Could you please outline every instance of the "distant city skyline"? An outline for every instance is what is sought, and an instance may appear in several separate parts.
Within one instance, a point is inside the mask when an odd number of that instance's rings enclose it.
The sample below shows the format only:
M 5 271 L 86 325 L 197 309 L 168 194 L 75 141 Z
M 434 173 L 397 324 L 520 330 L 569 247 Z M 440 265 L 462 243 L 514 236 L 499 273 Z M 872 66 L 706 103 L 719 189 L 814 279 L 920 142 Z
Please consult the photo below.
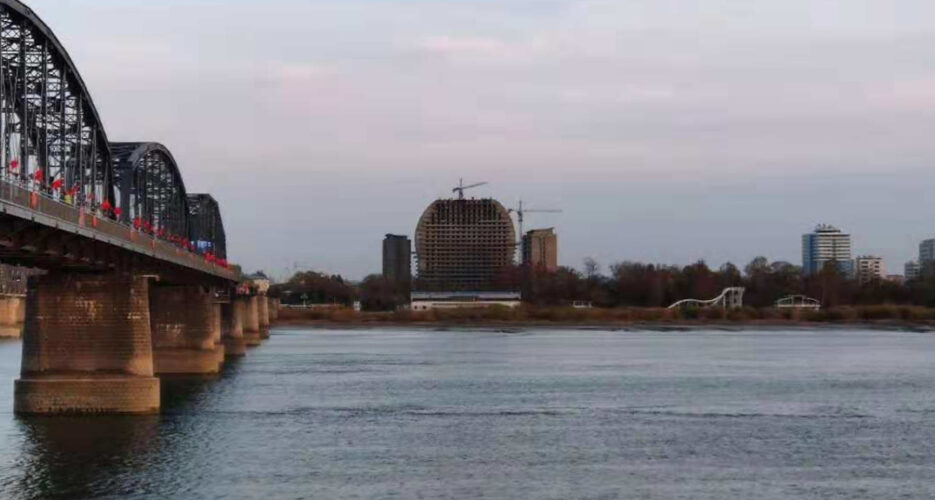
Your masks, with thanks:
M 525 228 L 555 227 L 562 240 L 560 264 L 579 268 L 587 256 L 607 265 L 625 259 L 683 265 L 702 259 L 715 268 L 728 260 L 741 267 L 757 255 L 797 263 L 800 236 L 821 220 L 847 229 L 858 252 L 883 257 L 892 270 L 917 257 L 918 242 L 935 236 L 930 193 L 935 189 L 935 150 L 930 144 L 935 128 L 935 70 L 929 50 L 935 40 L 935 3 L 917 0 L 888 4 L 834 0 L 817 5 L 807 0 L 679 3 L 584 0 L 473 2 L 268 0 L 264 2 L 193 0 L 27 0 L 67 46 L 93 96 L 112 140 L 157 140 L 169 146 L 182 167 L 190 192 L 211 192 L 223 206 L 232 262 L 281 277 L 297 265 L 358 279 L 381 270 L 380 253 L 373 251 L 387 232 L 412 236 L 419 213 L 435 198 L 448 195 L 458 180 L 491 182 L 472 194 L 515 205 L 520 198 L 535 206 L 563 208 L 564 213 L 530 216 Z

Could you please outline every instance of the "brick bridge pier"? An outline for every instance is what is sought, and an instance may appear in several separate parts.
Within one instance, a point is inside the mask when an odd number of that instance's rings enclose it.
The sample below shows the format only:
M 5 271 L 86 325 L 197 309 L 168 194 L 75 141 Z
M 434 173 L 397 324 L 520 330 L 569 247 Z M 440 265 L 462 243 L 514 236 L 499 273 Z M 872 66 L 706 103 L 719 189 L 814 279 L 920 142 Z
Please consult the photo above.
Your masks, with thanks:
M 200 376 L 218 374 L 226 358 L 245 356 L 247 345 L 260 345 L 261 324 L 268 330 L 270 310 L 278 311 L 278 307 L 268 308 L 257 307 L 258 303 L 267 304 L 266 295 L 238 296 L 226 300 L 217 288 L 188 285 L 162 285 L 152 277 L 127 274 L 104 274 L 54 272 L 30 278 L 27 294 L 21 376 L 15 383 L 14 409 L 17 414 L 59 414 L 82 413 L 113 414 L 145 414 L 158 412 L 160 408 L 160 376 Z

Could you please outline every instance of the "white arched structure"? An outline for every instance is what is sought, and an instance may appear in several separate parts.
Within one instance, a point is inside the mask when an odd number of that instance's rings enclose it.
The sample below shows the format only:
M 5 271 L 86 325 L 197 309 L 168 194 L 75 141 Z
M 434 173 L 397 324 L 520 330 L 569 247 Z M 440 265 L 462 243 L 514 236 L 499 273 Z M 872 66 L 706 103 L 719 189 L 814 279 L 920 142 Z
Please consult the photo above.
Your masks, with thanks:
M 669 306 L 669 310 L 683 307 L 721 307 L 727 309 L 738 309 L 743 307 L 743 297 L 746 289 L 742 287 L 730 287 L 723 290 L 721 294 L 714 298 L 709 300 L 693 299 L 687 299 L 681 300 Z
M 786 297 L 779 300 L 775 303 L 775 307 L 781 309 L 804 309 L 817 311 L 821 309 L 821 304 L 818 300 L 802 295 L 794 295 Z

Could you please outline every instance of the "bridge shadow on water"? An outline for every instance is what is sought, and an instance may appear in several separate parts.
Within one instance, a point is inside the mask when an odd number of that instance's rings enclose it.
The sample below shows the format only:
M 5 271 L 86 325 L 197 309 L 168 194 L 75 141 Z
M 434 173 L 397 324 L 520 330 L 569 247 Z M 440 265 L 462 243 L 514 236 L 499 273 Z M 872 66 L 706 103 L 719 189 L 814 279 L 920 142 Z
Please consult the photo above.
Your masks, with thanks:
M 172 415 L 197 411 L 210 403 L 211 398 L 216 395 L 218 391 L 222 391 L 227 382 L 234 377 L 239 370 L 241 359 L 227 359 L 220 374 L 197 376 L 160 376 L 162 415 Z
M 147 416 L 37 417 L 19 418 L 18 423 L 23 429 L 24 442 L 15 467 L 20 471 L 19 484 L 5 486 L 13 488 L 13 496 L 19 498 L 84 498 L 99 495 L 105 492 L 119 496 L 132 494 L 137 490 L 118 478 L 130 475 L 145 477 L 141 472 L 151 465 L 153 455 L 158 453 L 160 447 L 159 428 L 160 415 Z M 117 483 L 123 487 L 117 491 L 110 489 Z
M 136 416 L 95 416 L 15 417 L 22 439 L 17 459 L 11 464 L 18 472 L 13 483 L 0 484 L 0 496 L 12 498 L 86 498 L 104 495 L 116 497 L 148 495 L 162 487 L 156 478 L 166 476 L 157 472 L 177 467 L 169 457 L 178 457 L 181 431 L 187 427 L 189 418 L 211 404 L 212 396 L 222 392 L 226 381 L 235 376 L 240 363 L 228 361 L 221 374 L 210 377 L 161 377 L 162 409 L 159 415 Z

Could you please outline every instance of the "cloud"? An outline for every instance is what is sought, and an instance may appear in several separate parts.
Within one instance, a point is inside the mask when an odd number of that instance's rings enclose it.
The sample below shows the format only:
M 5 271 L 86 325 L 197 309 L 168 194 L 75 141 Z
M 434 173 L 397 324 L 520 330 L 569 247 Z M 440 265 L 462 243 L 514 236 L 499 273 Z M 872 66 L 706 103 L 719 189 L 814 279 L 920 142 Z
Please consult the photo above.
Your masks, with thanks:
M 922 231 L 925 222 L 905 215 L 929 213 L 922 202 L 910 198 L 935 188 L 935 176 L 922 167 L 935 163 L 935 98 L 933 2 L 808 1 L 507 0 L 476 2 L 375 1 L 370 0 L 237 2 L 216 0 L 31 0 L 74 56 L 113 139 L 156 139 L 171 146 L 192 189 L 212 192 L 227 205 L 232 250 L 247 267 L 269 267 L 297 261 L 358 277 L 379 268 L 378 238 L 387 231 L 409 231 L 425 204 L 462 176 L 492 182 L 482 193 L 512 200 L 521 197 L 565 207 L 559 226 L 565 263 L 576 264 L 588 254 L 688 262 L 700 256 L 743 262 L 758 253 L 795 261 L 796 231 L 809 229 L 818 219 L 839 220 L 864 241 L 901 241 Z M 913 250 L 901 247 L 883 250 L 892 261 L 907 260 Z M 858 203 L 859 199 L 880 200 L 887 190 L 902 193 L 888 203 Z M 834 182 L 847 183 L 848 203 L 827 194 L 846 191 Z M 727 190 L 727 181 L 743 185 L 748 192 Z M 861 180 L 883 171 L 892 178 Z M 729 221 L 747 221 L 741 233 Z M 257 214 L 276 214 L 277 224 Z
M 507 44 L 503 41 L 491 38 L 478 37 L 431 36 L 420 41 L 418 45 L 421 49 L 433 53 L 437 53 L 445 55 L 458 55 L 462 54 L 477 55 L 495 55 L 504 52 L 507 48 Z
M 337 73 L 336 69 L 311 63 L 279 62 L 272 63 L 266 73 L 272 80 L 282 85 L 305 84 L 312 82 L 317 82 L 329 78 L 334 77 Z

